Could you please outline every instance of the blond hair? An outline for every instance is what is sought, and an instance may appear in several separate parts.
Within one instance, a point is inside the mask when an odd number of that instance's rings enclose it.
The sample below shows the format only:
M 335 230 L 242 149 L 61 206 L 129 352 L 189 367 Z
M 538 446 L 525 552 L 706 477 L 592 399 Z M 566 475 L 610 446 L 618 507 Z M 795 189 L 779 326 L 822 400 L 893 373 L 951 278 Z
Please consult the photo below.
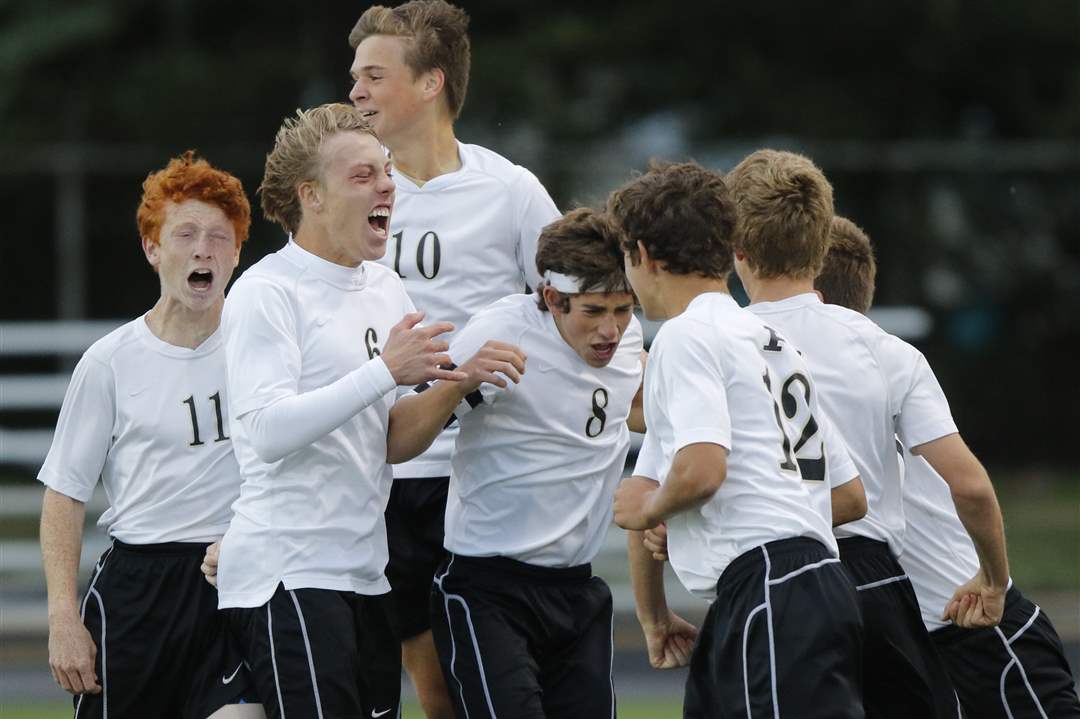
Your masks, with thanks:
M 454 120 L 459 116 L 465 100 L 470 70 L 470 43 L 467 33 L 469 18 L 465 11 L 442 0 L 413 0 L 392 8 L 379 5 L 373 6 L 364 12 L 349 35 L 350 46 L 355 49 L 369 36 L 382 35 L 406 38 L 409 42 L 403 58 L 415 75 L 438 68 L 443 72 L 446 103 L 451 116 Z
M 296 233 L 302 217 L 302 209 L 297 189 L 301 183 L 318 179 L 322 170 L 320 149 L 327 138 L 341 132 L 360 132 L 378 139 L 370 124 L 359 110 L 350 105 L 332 102 L 307 110 L 297 110 L 295 117 L 286 118 L 276 135 L 273 150 L 267 155 L 263 179 L 258 191 L 264 217 L 279 224 L 290 233 Z
M 834 212 L 832 188 L 822 172 L 809 158 L 795 153 L 765 149 L 754 152 L 737 165 L 727 176 L 727 184 L 733 195 L 736 211 L 736 224 L 733 247 L 746 255 L 748 265 L 755 275 L 765 279 L 778 277 L 813 278 L 818 274 L 825 256 L 830 223 Z

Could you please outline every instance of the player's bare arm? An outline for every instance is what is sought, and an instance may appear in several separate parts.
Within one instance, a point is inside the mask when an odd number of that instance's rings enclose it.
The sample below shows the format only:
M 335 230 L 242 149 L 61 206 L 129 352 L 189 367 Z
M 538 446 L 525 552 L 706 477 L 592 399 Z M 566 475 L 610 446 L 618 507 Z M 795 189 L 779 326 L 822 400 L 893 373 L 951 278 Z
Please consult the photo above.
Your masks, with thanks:
M 521 349 L 511 344 L 493 340 L 484 344 L 476 354 L 455 371 L 465 379 L 455 382 L 439 381 L 425 391 L 400 399 L 393 407 L 390 413 L 387 441 L 387 462 L 393 464 L 407 461 L 423 453 L 440 433 L 456 407 L 472 392 L 485 382 L 505 389 L 508 379 L 517 384 L 525 370 L 526 356 Z
M 630 530 L 627 534 L 628 556 L 637 617 L 645 636 L 650 665 L 657 669 L 669 669 L 688 665 L 697 629 L 671 611 L 667 604 L 663 580 L 663 562 L 655 559 L 652 552 L 645 546 L 643 532 Z M 653 480 L 637 477 L 642 480 L 656 484 Z
M 96 694 L 102 690 L 95 672 L 96 647 L 80 616 L 76 587 L 85 515 L 85 504 L 47 487 L 43 500 L 40 537 L 48 594 L 49 644 L 49 664 L 54 678 L 64 690 L 76 695 L 85 693 Z
M 951 434 L 912 448 L 912 453 L 923 457 L 949 486 L 958 516 L 971 537 L 980 561 L 980 570 L 973 578 L 959 588 L 945 609 L 943 616 L 964 627 L 980 627 L 997 625 L 1002 616 L 1009 575 L 1002 516 L 995 492 L 986 471 L 958 434 Z
M 426 327 L 418 326 L 424 317 L 424 312 L 415 312 L 407 315 L 392 328 L 381 357 L 398 386 L 410 386 L 437 380 L 463 381 L 468 378 L 462 372 L 446 369 L 451 363 L 446 342 L 435 338 L 454 329 L 453 324 L 446 322 L 438 322 Z
M 650 529 L 671 516 L 704 503 L 717 492 L 726 476 L 728 450 L 720 445 L 709 443 L 694 443 L 681 448 L 676 454 L 666 481 L 660 487 L 641 477 L 630 477 L 622 482 L 616 492 L 614 502 L 614 516 L 616 524 L 625 529 L 640 530 Z
M 669 557 L 667 551 L 667 527 L 666 523 L 662 522 L 655 527 L 642 531 L 642 540 L 645 547 L 651 552 L 653 559 L 660 561 L 667 561 Z
M 857 476 L 850 481 L 831 489 L 832 526 L 836 527 L 861 518 L 866 514 L 868 507 L 864 487 L 860 477 Z

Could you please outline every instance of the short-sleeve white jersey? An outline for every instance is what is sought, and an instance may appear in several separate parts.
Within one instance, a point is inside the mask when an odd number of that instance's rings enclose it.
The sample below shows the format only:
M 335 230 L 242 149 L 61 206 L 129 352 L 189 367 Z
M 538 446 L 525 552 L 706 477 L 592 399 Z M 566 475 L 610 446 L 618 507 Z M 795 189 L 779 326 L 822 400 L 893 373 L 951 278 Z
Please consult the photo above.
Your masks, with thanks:
M 427 313 L 425 322 L 449 321 L 460 331 L 476 312 L 504 296 L 536 288 L 539 281 L 535 260 L 538 239 L 541 229 L 561 215 L 540 181 L 526 169 L 481 146 L 459 143 L 460 169 L 428 180 L 421 187 L 400 173 L 395 174 L 396 197 L 390 223 L 390 236 L 386 255 L 378 262 L 398 273 L 415 305 Z M 448 428 L 423 455 L 394 467 L 395 477 L 410 478 L 448 476 L 450 457 L 457 426 Z
M 515 295 L 503 299 L 478 313 L 451 343 L 450 354 L 457 364 L 466 361 L 489 339 L 514 343 L 527 354 L 526 370 L 518 384 L 509 383 L 504 390 L 487 383 L 458 410 L 460 428 L 453 457 L 445 521 L 445 546 L 450 552 L 467 556 L 503 556 L 539 566 L 566 567 L 589 563 L 598 553 L 612 518 L 612 497 L 623 470 L 630 443 L 627 425 L 631 402 L 641 383 L 642 330 L 638 321 L 633 317 L 610 363 L 601 369 L 588 365 L 563 339 L 550 313 L 538 309 L 535 295 Z
M 77 364 L 65 396 L 52 445 L 38 477 L 47 487 L 82 502 L 89 500 L 100 476 L 110 506 L 97 522 L 110 536 L 130 544 L 216 541 L 226 531 L 231 513 L 229 507 L 239 494 L 240 478 L 228 427 L 224 344 L 220 328 L 193 350 L 168 344 L 151 333 L 145 315 L 125 324 L 93 344 Z
M 222 542 L 218 583 L 220 607 L 255 607 L 267 602 L 280 581 L 286 589 L 315 588 L 381 595 L 390 589 L 383 572 L 388 558 L 383 514 L 393 477 L 385 455 L 389 410 L 395 398 L 395 383 L 378 354 L 391 329 L 412 307 L 399 278 L 380 265 L 365 262 L 356 268 L 345 268 L 322 259 L 290 241 L 283 249 L 260 260 L 239 278 L 226 299 L 223 317 L 230 396 L 231 431 L 243 481 L 234 516 Z M 262 461 L 245 426 L 244 415 L 273 408 L 275 403 L 306 396 L 345 378 L 355 378 L 357 389 L 376 399 L 324 435 L 272 461 Z
M 830 529 L 828 502 L 830 480 L 823 466 L 811 481 L 805 480 L 796 452 L 798 441 L 815 437 L 821 458 L 820 432 L 812 431 L 818 419 L 816 387 L 796 347 L 739 306 L 727 293 L 706 293 L 694 298 L 683 313 L 666 321 L 654 338 L 646 371 L 644 406 L 648 432 L 634 473 L 664 482 L 679 449 L 695 443 L 715 443 L 728 449 L 727 474 L 717 493 L 702 505 L 667 519 L 669 560 L 687 590 L 706 599 L 715 598 L 716 582 L 729 563 L 744 552 L 771 541 L 802 536 L 820 540 L 835 557 L 838 551 Z
M 835 528 L 836 537 L 859 536 L 887 542 L 895 556 L 903 552 L 904 514 L 902 499 L 902 479 L 896 459 L 895 439 L 898 435 L 905 446 L 913 447 L 957 431 L 941 388 L 920 351 L 905 342 L 887 333 L 863 315 L 840 306 L 822 303 L 815 293 L 805 293 L 778 301 L 755 303 L 746 308 L 799 346 L 817 384 L 820 404 L 847 445 L 863 483 L 869 508 L 865 517 Z

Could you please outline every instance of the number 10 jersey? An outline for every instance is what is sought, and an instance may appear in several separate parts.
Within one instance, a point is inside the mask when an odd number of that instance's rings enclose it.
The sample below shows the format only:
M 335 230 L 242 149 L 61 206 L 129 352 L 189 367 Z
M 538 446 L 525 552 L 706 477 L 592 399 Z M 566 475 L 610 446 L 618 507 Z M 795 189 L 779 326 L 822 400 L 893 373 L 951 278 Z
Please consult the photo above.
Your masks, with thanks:
M 397 272 L 415 306 L 426 313 L 425 323 L 449 320 L 459 332 L 476 312 L 504 296 L 525 292 L 526 286 L 535 289 L 539 281 L 535 260 L 539 231 L 561 215 L 536 176 L 492 151 L 476 145 L 458 143 L 461 168 L 429 180 L 420 187 L 399 173 L 395 175 L 396 195 L 386 253 L 379 263 Z M 456 428 L 451 426 L 422 456 L 393 468 L 396 478 L 447 477 Z M 450 340 L 453 334 L 439 338 Z

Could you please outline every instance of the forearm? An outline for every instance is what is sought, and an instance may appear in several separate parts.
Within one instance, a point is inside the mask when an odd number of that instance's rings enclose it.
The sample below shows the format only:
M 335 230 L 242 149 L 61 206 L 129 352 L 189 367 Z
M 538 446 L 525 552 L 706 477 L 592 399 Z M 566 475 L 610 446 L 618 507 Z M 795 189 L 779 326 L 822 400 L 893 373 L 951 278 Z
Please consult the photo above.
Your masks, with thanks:
M 962 492 L 953 491 L 953 499 L 959 517 L 972 540 L 980 560 L 981 567 L 991 585 L 998 587 L 1007 587 L 1009 574 L 1002 515 L 995 493 L 988 477 L 984 476 L 983 481 L 978 481 L 979 488 L 974 491 L 969 489 Z
M 668 612 L 663 576 L 663 562 L 653 559 L 652 554 L 644 547 L 642 532 L 632 530 L 627 532 L 627 544 L 630 575 L 635 602 L 637 618 L 642 626 L 654 625 L 666 619 Z
M 266 407 L 243 414 L 240 420 L 255 451 L 261 460 L 268 463 L 277 461 L 325 436 L 374 403 L 379 401 L 394 388 L 393 380 L 382 361 L 376 359 L 347 374 L 331 384 L 318 389 L 284 398 Z
M 78 574 L 82 543 L 82 535 L 85 518 L 85 504 L 47 488 L 44 495 L 40 527 L 40 542 L 47 588 L 49 620 L 78 618 L 79 612 L 77 590 Z
M 706 444 L 695 444 L 679 449 L 664 482 L 650 498 L 647 513 L 654 526 L 674 515 L 699 506 L 709 500 L 719 489 L 726 475 L 726 451 L 718 445 Z
M 443 430 L 447 422 L 464 397 L 461 383 L 439 381 L 425 391 L 399 399 L 391 409 L 387 439 L 387 462 L 393 464 L 407 461 L 423 453 Z

